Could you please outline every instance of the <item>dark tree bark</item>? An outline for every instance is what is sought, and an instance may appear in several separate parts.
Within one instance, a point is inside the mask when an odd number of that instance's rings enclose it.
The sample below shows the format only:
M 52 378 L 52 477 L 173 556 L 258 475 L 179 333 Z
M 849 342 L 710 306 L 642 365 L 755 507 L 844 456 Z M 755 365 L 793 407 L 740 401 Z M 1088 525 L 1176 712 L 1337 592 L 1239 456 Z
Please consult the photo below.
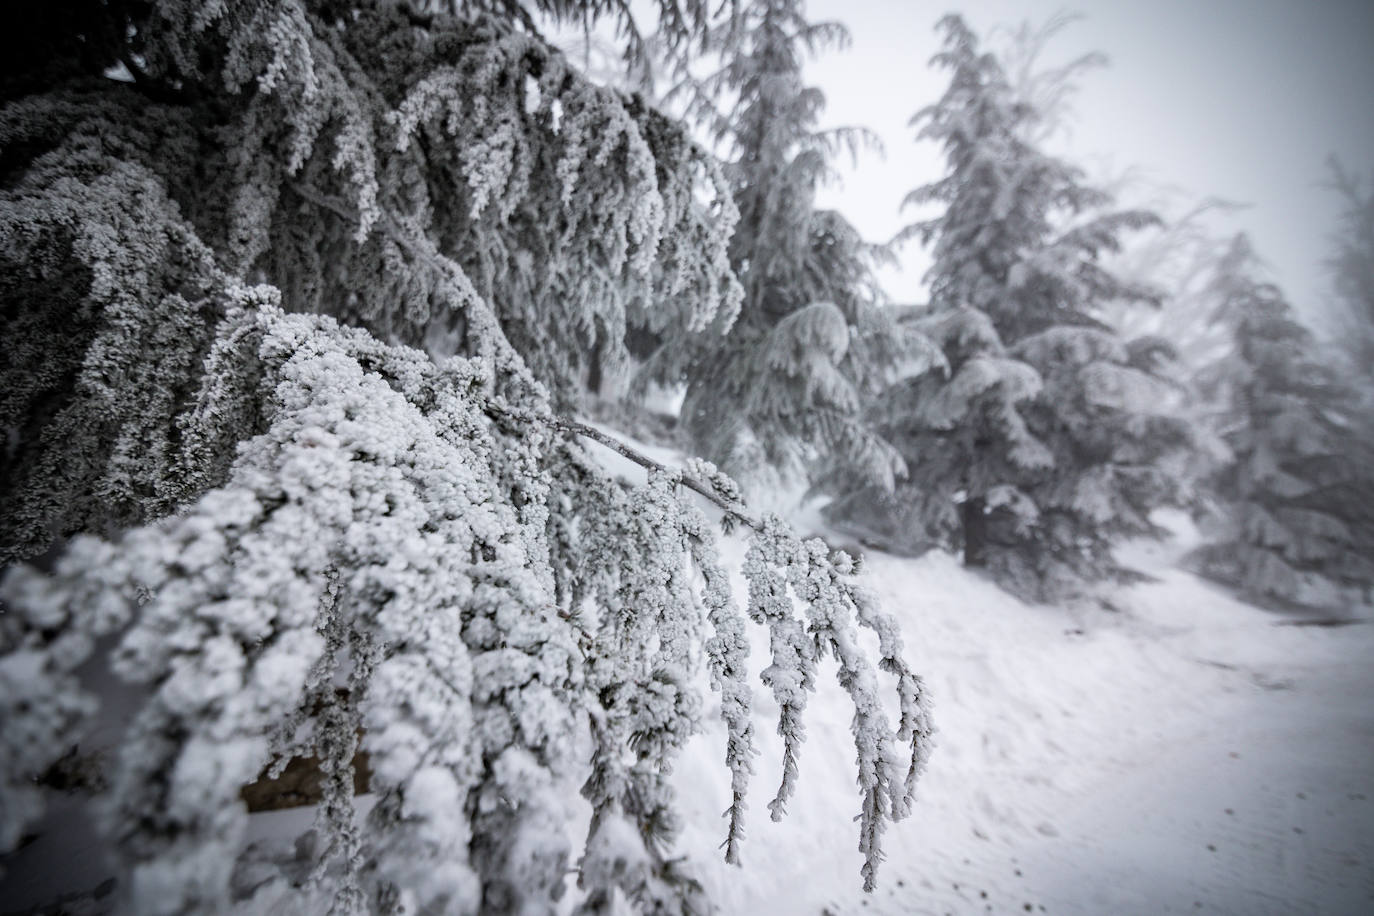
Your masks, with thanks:
M 982 567 L 986 566 L 987 518 L 985 511 L 985 500 L 981 497 L 970 497 L 961 505 L 961 521 L 963 533 L 963 562 L 966 567 Z
M 601 334 L 599 331 L 590 353 L 587 377 L 587 387 L 591 393 L 598 396 L 602 393 L 603 377 L 603 344 Z

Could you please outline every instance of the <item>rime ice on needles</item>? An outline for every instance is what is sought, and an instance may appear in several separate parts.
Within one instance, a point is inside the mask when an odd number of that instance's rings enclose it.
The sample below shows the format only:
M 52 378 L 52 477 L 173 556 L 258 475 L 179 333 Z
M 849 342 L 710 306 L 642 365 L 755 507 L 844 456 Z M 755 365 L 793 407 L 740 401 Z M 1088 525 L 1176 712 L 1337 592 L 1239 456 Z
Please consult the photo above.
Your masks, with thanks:
M 773 663 L 762 676 L 780 706 L 779 733 L 784 739 L 783 780 L 769 808 L 774 820 L 782 818 L 799 774 L 800 747 L 806 736 L 802 723 L 808 692 L 815 690 L 817 663 L 829 653 L 839 662 L 838 681 L 850 696 L 855 708 L 853 723 L 861 799 L 859 851 L 864 855 L 863 875 L 866 889 L 873 889 L 881 856 L 881 836 L 887 822 L 908 814 L 916 779 L 930 753 L 934 732 L 924 687 L 900 659 L 901 646 L 894 622 L 877 608 L 872 596 L 848 578 L 852 563 L 845 554 L 832 563 L 825 543 L 817 538 L 803 542 L 772 518 L 766 519 L 751 540 L 744 569 L 750 585 L 749 616 L 769 629 Z M 895 734 L 891 731 L 879 695 L 876 672 L 857 642 L 859 626 L 874 630 L 879 636 L 881 659 L 878 668 L 897 678 L 900 702 L 900 722 Z M 911 745 L 910 765 L 901 771 L 895 740 Z M 793 613 L 793 595 L 808 610 L 805 623 Z
M 725 255 L 735 212 L 719 169 L 681 127 L 635 98 L 594 87 L 530 29 L 528 20 L 423 13 L 403 4 L 163 2 L 83 7 L 110 44 L 75 54 L 69 33 L 46 34 L 60 79 L 0 106 L 0 142 L 9 152 L 0 199 L 0 292 L 8 361 L 0 367 L 4 559 L 39 562 L 11 567 L 0 584 L 1 845 L 9 850 L 43 810 L 36 777 L 87 735 L 101 713 L 88 673 L 106 671 L 131 685 L 133 722 L 115 740 L 97 828 L 115 856 L 123 905 L 134 912 L 173 913 L 331 900 L 339 912 L 552 912 L 574 862 L 588 912 L 626 895 L 647 911 L 701 909 L 701 890 L 670 850 L 679 819 L 667 774 L 702 713 L 694 673 L 704 663 L 721 698 L 731 782 L 725 857 L 738 862 L 753 743 L 745 632 L 709 528 L 675 473 L 660 469 L 629 493 L 592 460 L 556 408 L 574 400 L 595 343 L 614 361 L 627 324 L 711 335 L 730 325 L 741 293 Z M 901 665 L 891 625 L 772 522 L 751 569 L 773 592 L 763 620 L 783 634 L 768 678 L 780 690 L 813 671 L 818 649 L 792 605 L 813 599 L 816 637 L 839 652 L 856 716 L 866 883 L 871 883 L 882 822 L 906 812 L 890 749 L 910 742 L 917 771 L 930 733 L 919 684 Z M 325 784 L 305 883 L 286 872 L 237 883 L 246 822 L 240 788 L 307 754 L 318 759 Z M 853 621 L 879 630 L 883 668 L 897 676 L 897 729 L 881 721 L 866 661 L 851 653 Z M 567 839 L 566 789 L 584 776 L 594 824 L 580 851 Z M 690 486 L 745 518 L 734 483 L 706 463 L 692 462 Z M 360 828 L 352 802 L 355 752 L 368 754 L 375 804 Z M 784 730 L 799 734 L 801 702 L 792 693 Z M 135 79 L 131 85 L 101 76 L 118 59 Z M 534 6 L 566 16 L 576 6 L 551 0 Z

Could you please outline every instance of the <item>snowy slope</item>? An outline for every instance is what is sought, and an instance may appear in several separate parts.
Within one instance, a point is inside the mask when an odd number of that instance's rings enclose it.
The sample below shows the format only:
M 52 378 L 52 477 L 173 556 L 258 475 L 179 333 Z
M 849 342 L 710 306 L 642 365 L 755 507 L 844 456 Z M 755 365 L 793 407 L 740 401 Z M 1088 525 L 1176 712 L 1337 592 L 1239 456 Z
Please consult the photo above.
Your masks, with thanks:
M 703 733 L 694 739 L 675 774 L 686 824 L 678 846 L 725 914 L 956 914 L 1045 912 L 1099 916 L 1165 913 L 1374 913 L 1374 627 L 1364 622 L 1340 628 L 1301 626 L 1243 604 L 1172 566 L 1196 536 L 1178 519 L 1172 544 L 1134 548 L 1130 561 L 1157 574 L 1160 581 L 1114 592 L 1107 604 L 1061 608 L 1025 605 L 936 552 L 914 561 L 869 553 L 866 576 L 901 623 L 910 662 L 932 689 L 940 735 L 913 817 L 889 830 L 878 890 L 861 892 L 850 703 L 827 668 L 810 706 L 798 790 L 782 823 L 770 823 L 766 807 L 779 779 L 780 743 L 770 730 L 777 711 L 767 690 L 754 683 L 760 742 L 741 870 L 720 861 L 728 792 L 718 701 L 707 700 Z M 89 889 L 102 877 L 87 823 L 75 812 L 54 811 L 53 832 L 23 853 L 0 888 L 0 913 L 22 910 L 62 889 Z M 309 808 L 254 816 L 249 838 L 287 849 L 310 818 Z M 257 898 L 246 911 L 299 913 L 305 900 Z M 587 807 L 569 785 L 570 803 L 582 816 L 571 828 L 575 849 L 585 837 Z M 642 481 L 641 469 L 597 446 L 609 468 Z M 722 544 L 726 562 L 739 570 L 745 543 L 737 536 Z M 762 633 L 754 630 L 754 673 L 766 666 Z M 680 460 L 671 450 L 640 448 L 665 464 Z M 798 519 L 799 530 L 815 530 L 815 515 Z
M 1171 546 L 1137 548 L 1131 561 L 1160 575 L 1159 582 L 1116 591 L 1106 607 L 1028 607 L 937 553 L 913 561 L 870 554 L 867 574 L 902 623 L 910 660 L 932 686 L 941 734 L 914 816 L 889 831 L 878 891 L 861 892 L 847 703 L 832 681 L 812 701 L 799 792 L 784 823 L 769 823 L 765 805 L 776 785 L 778 745 L 772 741 L 758 761 L 743 871 L 722 865 L 717 852 L 726 800 L 721 731 L 715 721 L 690 749 L 677 778 L 690 819 L 683 844 L 726 913 L 935 913 L 1032 912 L 1098 914 L 1198 912 L 1247 913 L 1374 913 L 1374 627 L 1364 624 L 1335 628 L 1293 626 L 1169 566 L 1193 535 L 1176 519 L 1181 534 Z M 775 711 L 763 690 L 755 689 L 757 712 L 764 720 Z

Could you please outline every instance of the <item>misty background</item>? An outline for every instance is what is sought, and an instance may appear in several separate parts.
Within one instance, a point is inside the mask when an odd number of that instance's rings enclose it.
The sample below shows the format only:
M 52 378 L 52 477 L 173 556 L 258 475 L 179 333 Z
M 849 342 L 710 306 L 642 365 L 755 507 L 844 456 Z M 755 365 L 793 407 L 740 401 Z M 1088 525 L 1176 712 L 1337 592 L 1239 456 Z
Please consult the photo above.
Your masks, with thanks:
M 1174 191 L 1162 214 L 1176 217 L 1200 198 L 1216 197 L 1249 206 L 1242 212 L 1212 218 L 1221 236 L 1245 230 L 1302 316 L 1321 325 L 1330 287 L 1324 267 L 1341 202 L 1324 186 L 1327 156 L 1334 154 L 1357 175 L 1366 176 L 1374 159 L 1374 53 L 1374 4 L 1363 0 L 1110 0 L 1067 5 L 1056 0 L 969 0 L 957 8 L 994 49 L 1006 48 L 1010 28 L 1024 21 L 1040 26 L 1058 14 L 1081 14 L 1048 42 L 1042 64 L 1057 65 L 1096 51 L 1106 56 L 1106 65 L 1080 74 L 1065 127 L 1048 146 L 1089 170 L 1090 181 L 1111 182 L 1130 176 L 1119 197 L 1121 205 L 1160 204 L 1161 194 Z M 841 156 L 834 162 L 843 180 L 821 192 L 821 204 L 841 209 L 871 240 L 888 240 L 905 221 L 896 207 L 906 190 L 942 172 L 940 153 L 933 143 L 917 143 L 907 122 L 916 109 L 937 99 L 947 77 L 928 65 L 940 42 L 931 22 L 951 4 L 814 0 L 807 7 L 813 20 L 837 19 L 848 27 L 854 42 L 848 50 L 821 53 L 806 65 L 806 77 L 826 93 L 825 124 L 865 126 L 881 136 L 887 155 L 863 154 L 855 166 Z M 929 263 L 919 245 L 908 245 L 898 266 L 883 271 L 885 287 L 896 302 L 925 301 L 921 279 Z

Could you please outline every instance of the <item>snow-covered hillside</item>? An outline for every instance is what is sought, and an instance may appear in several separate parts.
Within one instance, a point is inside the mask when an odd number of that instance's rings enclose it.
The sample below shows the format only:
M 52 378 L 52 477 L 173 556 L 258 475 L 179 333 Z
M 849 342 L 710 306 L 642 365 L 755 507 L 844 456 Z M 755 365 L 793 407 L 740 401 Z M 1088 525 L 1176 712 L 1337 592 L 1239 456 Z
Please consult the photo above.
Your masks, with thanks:
M 755 682 L 754 701 L 762 754 L 757 758 L 741 870 L 723 864 L 719 848 L 729 796 L 718 698 L 709 696 L 702 724 L 675 774 L 686 823 L 678 847 L 724 914 L 920 914 L 1039 913 L 1093 916 L 1163 913 L 1348 914 L 1374 912 L 1374 628 L 1358 616 L 1345 627 L 1288 619 L 1246 605 L 1173 565 L 1197 539 L 1185 518 L 1169 517 L 1175 536 L 1168 545 L 1135 545 L 1123 558 L 1159 581 L 1111 592 L 1108 601 L 1059 607 L 1025 605 L 938 551 L 914 560 L 868 552 L 865 575 L 903 627 L 909 661 L 931 687 L 940 734 L 912 816 L 886 833 L 886 860 L 874 894 L 861 891 L 850 703 L 826 669 L 808 712 L 798 791 L 782 823 L 770 822 L 766 807 L 779 777 L 780 742 L 765 724 L 778 713 L 769 693 Z M 22 911 L 65 890 L 90 889 L 106 874 L 81 811 L 54 810 L 48 835 L 10 861 L 0 912 Z M 296 809 L 254 815 L 249 835 L 270 859 L 288 853 L 313 811 Z M 286 890 L 254 898 L 243 912 L 296 913 L 328 905 Z M 643 470 L 597 446 L 607 468 L 633 481 Z M 745 544 L 738 536 L 723 541 L 724 558 L 738 575 Z M 570 827 L 580 841 L 589 811 L 570 784 L 569 803 L 581 814 Z M 635 443 L 644 453 L 671 466 L 682 461 L 678 452 Z M 766 666 L 764 633 L 752 632 L 754 674 Z M 819 527 L 813 513 L 794 519 L 804 531 Z M 86 899 L 84 912 L 104 912 L 100 901 Z
M 690 750 L 677 779 L 690 818 L 683 844 L 725 913 L 1004 913 L 1149 914 L 1165 912 L 1354 914 L 1374 911 L 1374 628 L 1364 623 L 1338 627 L 1303 625 L 1254 608 L 1170 565 L 1193 538 L 1184 520 L 1174 519 L 1175 542 L 1131 550 L 1130 562 L 1155 573 L 1160 581 L 1114 592 L 1108 606 L 1028 607 L 935 552 L 915 561 L 870 553 L 867 576 L 902 622 L 911 663 L 927 678 L 935 698 L 939 741 L 912 817 L 889 831 L 879 889 L 862 893 L 854 823 L 853 754 L 844 697 L 825 679 L 811 707 L 799 792 L 782 824 L 769 822 L 765 805 L 776 783 L 778 742 L 771 740 L 758 761 L 742 872 L 718 861 L 727 794 L 720 760 L 723 734 L 714 719 Z M 758 715 L 773 714 L 765 691 L 755 690 Z

